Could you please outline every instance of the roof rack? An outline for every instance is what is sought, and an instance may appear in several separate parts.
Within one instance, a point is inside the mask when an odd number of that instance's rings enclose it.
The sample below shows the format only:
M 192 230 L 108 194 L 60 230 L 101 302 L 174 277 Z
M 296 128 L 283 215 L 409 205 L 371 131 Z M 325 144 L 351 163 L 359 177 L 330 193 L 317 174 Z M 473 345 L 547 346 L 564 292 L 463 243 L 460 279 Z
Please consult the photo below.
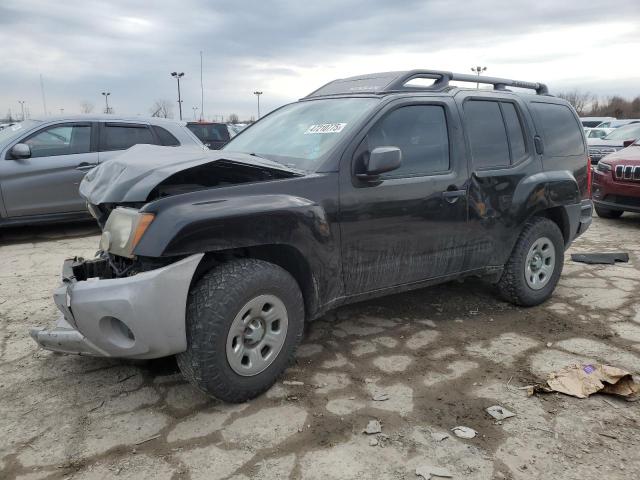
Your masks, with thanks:
M 382 72 L 334 80 L 309 94 L 305 98 L 333 95 L 359 93 L 367 93 L 382 94 L 409 91 L 438 91 L 447 88 L 450 81 L 458 81 L 474 83 L 490 84 L 494 86 L 494 90 L 501 91 L 507 91 L 507 87 L 514 87 L 535 90 L 538 95 L 549 95 L 547 86 L 541 83 L 466 74 L 462 74 L 436 70 L 412 70 L 410 71 Z M 428 86 L 420 86 L 406 85 L 413 79 L 431 79 L 435 80 L 433 84 Z

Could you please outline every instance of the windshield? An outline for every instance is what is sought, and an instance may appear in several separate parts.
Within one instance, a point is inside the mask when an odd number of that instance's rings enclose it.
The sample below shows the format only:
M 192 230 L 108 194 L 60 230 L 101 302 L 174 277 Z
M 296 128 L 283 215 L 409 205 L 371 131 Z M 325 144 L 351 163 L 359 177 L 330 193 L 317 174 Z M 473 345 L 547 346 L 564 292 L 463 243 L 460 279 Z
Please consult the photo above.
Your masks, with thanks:
M 584 127 L 591 128 L 599 126 L 602 122 L 599 120 L 594 120 L 596 121 L 590 120 L 584 120 L 581 122 Z
M 282 163 L 292 168 L 303 170 L 312 170 L 317 167 L 322 157 L 326 154 L 355 127 L 358 122 L 379 100 L 375 98 L 336 98 L 299 102 L 288 105 L 272 113 L 236 137 L 223 150 L 246 153 L 250 153 Z
M 626 140 L 636 139 L 640 138 L 640 124 L 632 124 L 626 126 L 620 127 L 608 135 L 603 139 L 608 140 L 619 140 L 623 141 Z
M 28 131 L 34 126 L 40 124 L 41 122 L 33 120 L 27 120 L 0 130 L 0 144 L 4 144 L 9 142 Z

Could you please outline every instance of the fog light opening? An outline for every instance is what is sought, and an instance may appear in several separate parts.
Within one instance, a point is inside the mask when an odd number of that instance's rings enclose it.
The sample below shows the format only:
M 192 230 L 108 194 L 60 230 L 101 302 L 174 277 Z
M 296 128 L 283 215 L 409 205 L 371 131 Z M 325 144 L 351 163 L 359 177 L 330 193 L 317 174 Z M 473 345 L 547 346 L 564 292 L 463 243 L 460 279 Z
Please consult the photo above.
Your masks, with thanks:
M 120 348 L 131 348 L 135 343 L 135 336 L 129 327 L 122 321 L 114 317 L 103 317 L 101 320 L 101 328 L 107 340 L 114 345 Z

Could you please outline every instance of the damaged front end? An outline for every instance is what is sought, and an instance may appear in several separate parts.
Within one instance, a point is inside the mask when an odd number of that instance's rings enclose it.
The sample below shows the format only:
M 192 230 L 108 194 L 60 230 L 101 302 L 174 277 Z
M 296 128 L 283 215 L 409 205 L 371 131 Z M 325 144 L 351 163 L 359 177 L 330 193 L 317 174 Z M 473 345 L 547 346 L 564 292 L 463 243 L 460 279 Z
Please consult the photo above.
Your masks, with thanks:
M 135 255 L 136 247 L 155 218 L 155 213 L 145 212 L 143 207 L 151 202 L 170 196 L 250 182 L 269 181 L 301 175 L 284 166 L 248 155 L 187 148 L 173 148 L 139 145 L 95 168 L 86 175 L 80 187 L 80 193 L 87 201 L 89 210 L 102 228 L 99 251 L 94 259 L 75 258 L 66 260 L 63 265 L 62 284 L 54 293 L 54 300 L 62 315 L 54 329 L 35 329 L 30 332 L 34 340 L 43 348 L 60 352 L 123 358 L 159 358 L 186 350 L 185 314 L 189 285 L 204 253 L 156 258 Z

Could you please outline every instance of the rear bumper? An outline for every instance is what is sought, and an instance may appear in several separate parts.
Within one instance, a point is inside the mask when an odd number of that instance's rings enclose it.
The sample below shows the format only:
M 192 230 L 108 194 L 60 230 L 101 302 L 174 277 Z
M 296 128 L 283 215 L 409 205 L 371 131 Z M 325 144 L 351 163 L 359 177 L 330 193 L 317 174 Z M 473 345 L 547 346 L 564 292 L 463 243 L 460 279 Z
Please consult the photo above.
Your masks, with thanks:
M 66 261 L 63 270 L 63 284 L 54 291 L 54 300 L 62 315 L 54 329 L 32 329 L 30 335 L 43 348 L 59 352 L 98 356 L 143 359 L 163 357 L 184 351 L 186 347 L 185 318 L 187 297 L 191 280 L 203 254 L 195 254 L 167 266 L 154 270 L 143 272 L 130 277 L 111 279 L 90 278 L 84 281 L 77 281 L 71 272 L 70 261 Z
M 586 199 L 577 204 L 565 206 L 565 207 L 569 221 L 570 229 L 570 238 L 568 239 L 567 246 L 574 240 L 586 231 L 592 223 L 593 205 L 591 199 Z

